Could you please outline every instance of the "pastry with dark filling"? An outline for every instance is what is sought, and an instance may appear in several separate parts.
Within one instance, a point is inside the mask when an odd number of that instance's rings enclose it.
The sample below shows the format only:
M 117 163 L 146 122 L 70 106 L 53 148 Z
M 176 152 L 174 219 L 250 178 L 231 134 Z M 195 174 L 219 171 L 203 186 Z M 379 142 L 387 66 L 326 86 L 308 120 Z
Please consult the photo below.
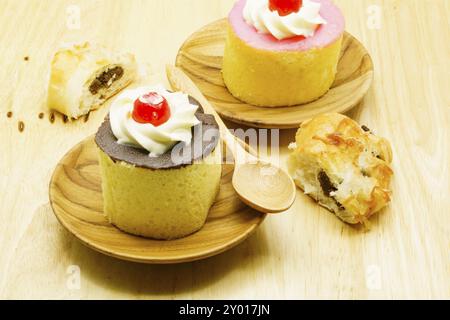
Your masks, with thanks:
M 112 224 L 129 233 L 150 238 L 166 240 L 184 237 L 201 229 L 218 192 L 221 176 L 221 155 L 218 126 L 213 116 L 205 114 L 197 101 L 182 92 L 170 92 L 160 86 L 126 90 L 116 98 L 111 107 L 110 113 L 96 134 L 96 143 L 99 149 L 104 203 L 104 211 Z
M 59 50 L 55 54 L 51 66 L 51 71 L 48 92 L 48 109 L 55 110 L 60 112 L 71 118 L 78 118 L 86 114 L 90 111 L 98 108 L 108 99 L 123 89 L 135 79 L 137 74 L 137 67 L 134 56 L 131 54 L 112 53 L 101 47 L 93 47 L 88 43 L 84 43 Z
M 390 144 L 386 139 L 375 136 L 366 126 L 359 126 L 355 121 L 341 114 L 324 114 L 302 124 L 296 135 L 296 142 L 291 145 L 292 152 L 289 163 L 290 171 L 297 185 L 320 204 L 336 214 L 342 220 L 351 224 L 365 224 L 371 216 L 386 206 L 390 201 L 390 183 L 393 172 L 390 166 L 392 159 L 392 153 Z

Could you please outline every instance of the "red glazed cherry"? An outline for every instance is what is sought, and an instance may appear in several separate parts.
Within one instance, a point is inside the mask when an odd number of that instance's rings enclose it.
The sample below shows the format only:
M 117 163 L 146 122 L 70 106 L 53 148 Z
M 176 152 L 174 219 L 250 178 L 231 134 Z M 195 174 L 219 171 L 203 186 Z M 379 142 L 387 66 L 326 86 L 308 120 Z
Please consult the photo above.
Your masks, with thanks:
M 159 94 L 155 92 L 150 92 L 139 97 L 134 103 L 134 108 L 132 114 L 133 119 L 137 122 L 143 124 L 151 124 L 156 127 L 161 125 L 168 121 L 171 115 L 169 106 L 167 101 L 164 97 Z
M 269 7 L 271 11 L 278 11 L 279 15 L 282 16 L 286 16 L 292 13 L 298 12 L 300 9 L 302 5 L 302 0 L 269 0 Z

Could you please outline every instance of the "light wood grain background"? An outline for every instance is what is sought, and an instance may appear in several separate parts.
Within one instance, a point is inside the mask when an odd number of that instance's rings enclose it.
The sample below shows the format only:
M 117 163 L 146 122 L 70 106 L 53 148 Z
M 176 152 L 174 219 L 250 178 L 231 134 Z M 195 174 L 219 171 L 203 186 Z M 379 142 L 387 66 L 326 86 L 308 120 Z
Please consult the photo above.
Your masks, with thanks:
M 285 214 L 268 218 L 257 234 L 240 246 L 222 255 L 198 262 L 172 266 L 148 266 L 119 261 L 99 254 L 81 245 L 58 224 L 49 206 L 48 183 L 56 163 L 72 146 L 96 130 L 108 108 L 92 114 L 88 122 L 64 123 L 58 114 L 53 125 L 45 108 L 46 85 L 50 58 L 55 49 L 65 42 L 88 40 L 103 43 L 113 49 L 131 50 L 151 70 L 153 79 L 162 78 L 163 65 L 173 62 L 177 51 L 185 38 L 201 26 L 225 16 L 234 0 L 108 0 L 54 0 L 0 0 L 0 298 L 60 298 L 64 299 L 127 298 L 161 299 L 166 298 L 278 298 L 358 298 L 450 298 L 450 96 L 449 92 L 450 50 L 450 0 L 335 0 L 347 17 L 347 30 L 361 40 L 371 53 L 375 64 L 375 83 L 364 102 L 349 114 L 392 142 L 395 154 L 394 200 L 390 208 L 374 218 L 372 230 L 364 233 L 346 225 L 299 193 L 294 207 Z M 379 6 L 382 16 L 381 29 L 370 29 L 367 24 L 371 5 Z M 70 5 L 77 5 L 81 11 L 80 29 L 73 29 L 67 14 L 74 10 Z M 293 139 L 295 131 L 282 131 L 283 159 L 286 154 L 286 146 Z M 72 266 L 79 266 L 81 287 L 74 287 Z M 21 120 L 25 131 L 17 130 Z M 45 111 L 43 120 L 37 116 Z

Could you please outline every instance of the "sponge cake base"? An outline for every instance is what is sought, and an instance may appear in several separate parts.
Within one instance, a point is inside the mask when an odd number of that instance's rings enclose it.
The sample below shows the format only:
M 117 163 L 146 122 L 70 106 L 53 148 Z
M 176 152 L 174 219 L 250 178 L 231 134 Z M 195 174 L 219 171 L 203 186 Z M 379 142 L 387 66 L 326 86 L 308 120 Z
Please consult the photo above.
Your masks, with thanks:
M 253 105 L 265 107 L 277 107 L 292 106 L 307 103 L 315 100 L 326 94 L 334 82 L 341 48 L 342 36 L 332 44 L 324 48 L 316 48 L 306 51 L 272 51 L 257 49 L 241 40 L 230 26 L 226 44 L 223 65 L 223 76 L 225 84 L 232 95 L 238 99 Z
M 221 152 L 219 146 L 206 158 L 190 165 L 169 169 L 152 169 L 137 167 L 122 161 L 115 162 L 99 148 L 104 204 L 104 211 L 112 224 L 125 232 L 145 237 L 162 240 L 167 240 L 181 238 L 191 234 L 202 228 L 205 223 L 209 211 L 214 202 L 219 189 L 222 169 L 220 160 Z

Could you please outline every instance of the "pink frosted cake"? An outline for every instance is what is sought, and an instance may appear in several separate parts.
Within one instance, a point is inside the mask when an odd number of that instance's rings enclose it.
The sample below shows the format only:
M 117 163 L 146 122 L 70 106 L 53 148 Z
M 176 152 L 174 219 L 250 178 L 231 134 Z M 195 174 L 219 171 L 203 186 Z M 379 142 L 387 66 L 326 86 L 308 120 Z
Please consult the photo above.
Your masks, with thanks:
M 341 11 L 329 0 L 238 0 L 229 16 L 229 26 L 223 64 L 223 78 L 230 92 L 238 99 L 257 106 L 272 107 L 291 106 L 306 103 L 317 99 L 326 93 L 334 82 L 340 53 L 345 24 Z

